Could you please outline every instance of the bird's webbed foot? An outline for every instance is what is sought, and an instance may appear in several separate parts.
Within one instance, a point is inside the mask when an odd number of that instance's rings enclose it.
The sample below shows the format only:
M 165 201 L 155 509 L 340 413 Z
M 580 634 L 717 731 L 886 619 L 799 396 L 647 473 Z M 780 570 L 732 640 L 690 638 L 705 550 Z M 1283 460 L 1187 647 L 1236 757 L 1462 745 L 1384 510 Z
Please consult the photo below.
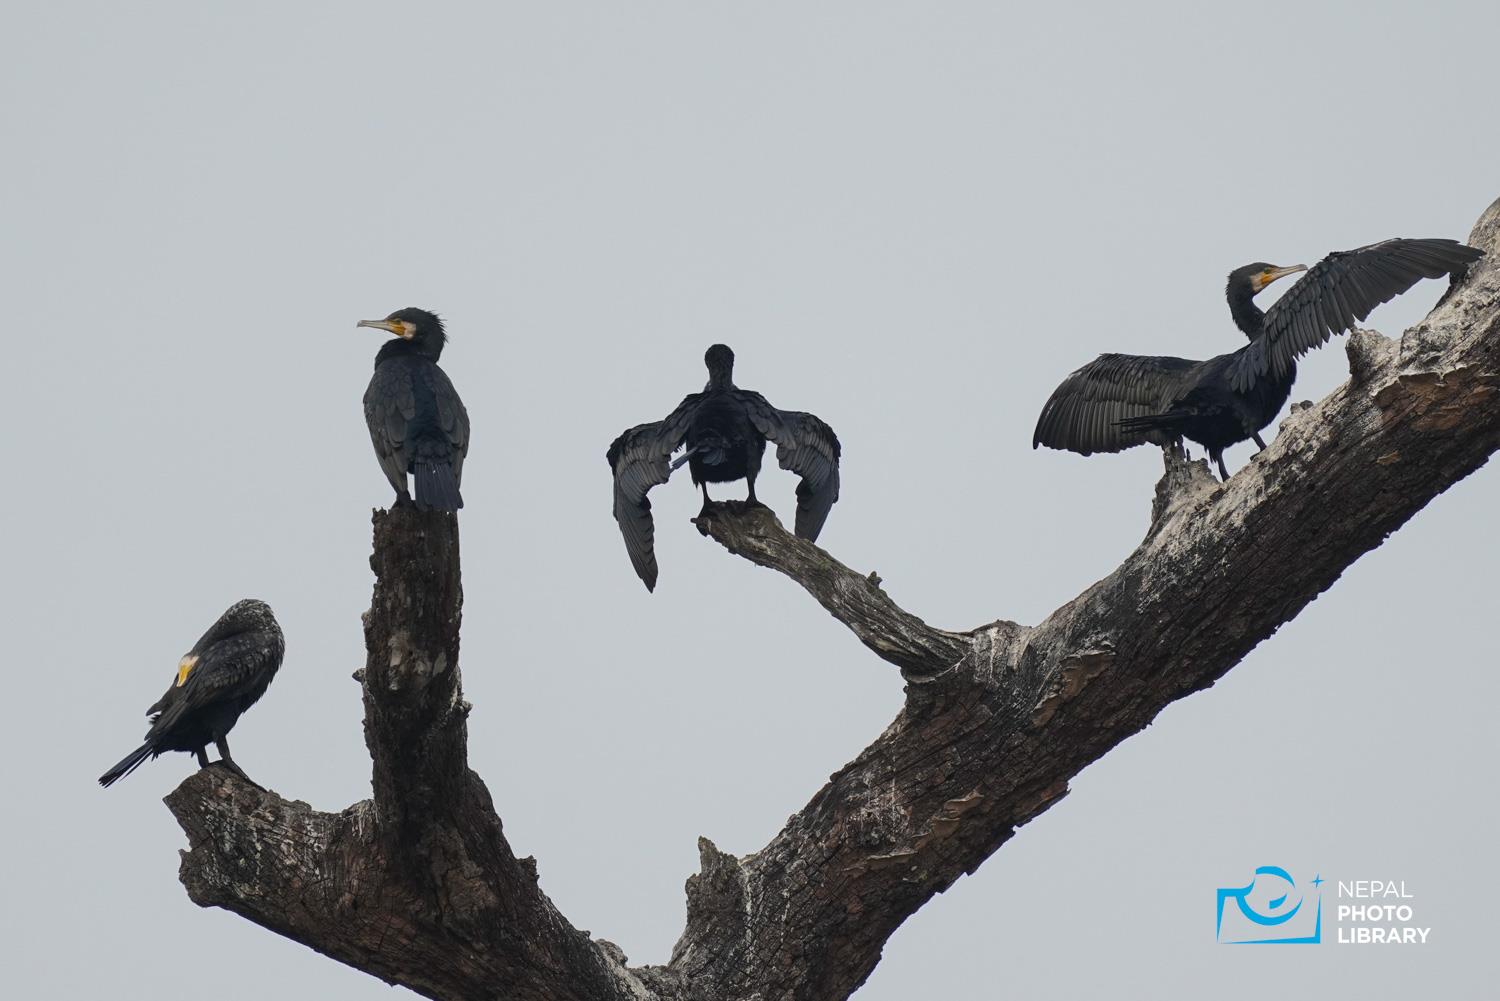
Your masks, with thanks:
M 243 769 L 230 759 L 222 759 L 210 764 L 214 767 L 222 767 L 233 775 L 257 789 L 265 792 L 265 788 L 248 776 Z
M 743 500 L 731 500 L 720 503 L 717 507 L 721 511 L 737 517 L 741 517 L 756 511 L 770 512 L 774 515 L 771 508 L 757 499 L 753 495 Z
M 770 510 L 769 507 L 758 499 L 755 490 L 756 478 L 754 475 L 747 477 L 747 496 L 740 506 L 740 513 L 757 509 Z
M 775 516 L 773 510 L 758 500 L 748 499 L 744 500 L 727 500 L 707 503 L 692 522 L 704 536 L 709 535 L 709 522 L 718 518 L 739 518 L 755 512 L 766 512 L 773 520 Z
M 716 504 L 706 500 L 697 516 L 689 520 L 699 531 L 701 535 L 708 536 L 710 532 L 708 525 L 714 519 L 729 505 L 726 504 Z
M 265 789 L 248 776 L 234 761 L 231 756 L 225 738 L 219 738 L 215 743 L 221 759 L 216 763 L 223 767 L 239 778 L 258 789 L 265 791 Z

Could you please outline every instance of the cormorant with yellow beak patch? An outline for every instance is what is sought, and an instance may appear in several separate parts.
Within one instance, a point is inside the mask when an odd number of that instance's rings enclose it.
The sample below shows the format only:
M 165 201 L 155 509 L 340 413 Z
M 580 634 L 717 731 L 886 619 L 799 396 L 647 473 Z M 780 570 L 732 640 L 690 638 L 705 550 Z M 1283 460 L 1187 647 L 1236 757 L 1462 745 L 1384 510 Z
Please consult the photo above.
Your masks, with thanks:
M 1205 446 L 1225 481 L 1229 477 L 1222 458 L 1225 447 L 1251 439 L 1264 450 L 1259 432 L 1271 422 L 1287 400 L 1296 376 L 1296 358 L 1355 326 L 1377 306 L 1402 293 L 1423 278 L 1462 275 L 1483 253 L 1451 239 L 1395 239 L 1329 255 L 1312 268 L 1254 263 L 1231 272 L 1225 289 L 1232 318 L 1250 342 L 1235 352 L 1200 361 L 1172 357 L 1105 354 L 1068 376 L 1045 403 L 1034 433 L 1033 448 L 1040 445 L 1082 453 L 1113 452 L 1148 442 L 1166 446 L 1187 439 Z M 1254 304 L 1254 296 L 1281 277 L 1303 271 L 1308 272 L 1265 312 Z
M 407 488 L 407 473 L 415 477 L 415 506 L 421 510 L 455 511 L 463 506 L 460 490 L 462 469 L 469 442 L 469 419 L 462 402 L 448 377 L 437 364 L 447 338 L 442 321 L 434 313 L 416 307 L 398 310 L 382 320 L 363 320 L 356 325 L 384 330 L 396 336 L 378 350 L 374 372 L 363 399 L 367 424 L 380 467 L 397 493 L 397 505 L 413 503 Z
M 222 764 L 240 777 L 250 780 L 231 758 L 226 738 L 240 716 L 263 695 L 281 664 L 284 654 L 284 637 L 270 607 L 262 601 L 247 598 L 232 605 L 179 662 L 174 681 L 163 696 L 146 711 L 152 722 L 143 744 L 98 779 L 106 787 L 134 770 L 149 757 L 154 758 L 167 751 L 194 752 L 201 767 L 209 767 L 205 746 L 215 743 Z

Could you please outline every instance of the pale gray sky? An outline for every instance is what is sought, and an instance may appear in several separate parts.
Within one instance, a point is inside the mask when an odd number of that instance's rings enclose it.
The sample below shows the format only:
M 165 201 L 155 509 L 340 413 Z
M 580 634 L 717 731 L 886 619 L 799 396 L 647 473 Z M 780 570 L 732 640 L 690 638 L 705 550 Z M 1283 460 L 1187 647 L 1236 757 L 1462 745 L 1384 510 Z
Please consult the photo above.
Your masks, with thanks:
M 538 855 L 543 887 L 577 925 L 619 942 L 634 962 L 663 962 L 680 931 L 698 834 L 737 854 L 755 850 L 898 711 L 901 681 L 789 581 L 729 556 L 686 524 L 699 503 L 685 476 L 655 493 L 662 583 L 649 597 L 631 571 L 611 516 L 604 448 L 624 426 L 660 417 L 703 382 L 702 349 L 720 339 L 737 349 L 741 384 L 830 421 L 845 442 L 843 493 L 820 542 L 936 625 L 962 629 L 1000 616 L 1032 623 L 1114 567 L 1142 536 L 1161 460 L 1148 451 L 1087 459 L 1029 448 L 1034 416 L 1059 378 L 1104 349 L 1208 356 L 1238 344 L 1221 295 L 1226 272 L 1253 259 L 1293 264 L 1392 235 L 1461 237 L 1500 190 L 1492 53 L 1500 16 L 1495 4 L 1078 5 L 551 2 L 531 4 L 13 4 L 1 15 L 4 245 L 13 454 L 3 586 L 10 635 L 0 943 L 9 995 L 34 999 L 186 997 L 214 973 L 218 1001 L 278 995 L 360 1001 L 392 990 L 227 913 L 194 908 L 175 878 L 182 836 L 159 800 L 192 768 L 185 754 L 156 760 L 107 793 L 93 779 L 134 745 L 179 656 L 233 599 L 263 597 L 282 619 L 289 650 L 279 679 L 234 733 L 236 757 L 261 783 L 329 810 L 369 795 L 357 686 L 371 507 L 390 502 L 363 425 L 359 401 L 380 337 L 353 322 L 411 304 L 442 311 L 454 339 L 443 360 L 474 420 L 463 513 L 471 762 L 490 785 L 517 853 Z M 859 1001 L 928 997 L 1477 996 L 1491 969 L 1494 728 L 1498 473 L 1489 467 L 1438 500 L 1210 691 L 1183 702 L 1075 781 L 1072 794 L 896 933 Z M 1431 939 L 1424 947 L 1233 950 L 1213 942 L 1214 892 L 1264 865 L 1407 882 Z M 1341 343 L 1305 363 L 1292 399 L 1321 398 L 1345 377 Z M 1391 335 L 1422 316 L 1441 290 L 1427 282 L 1370 320 Z M 761 496 L 789 512 L 794 481 L 768 471 Z

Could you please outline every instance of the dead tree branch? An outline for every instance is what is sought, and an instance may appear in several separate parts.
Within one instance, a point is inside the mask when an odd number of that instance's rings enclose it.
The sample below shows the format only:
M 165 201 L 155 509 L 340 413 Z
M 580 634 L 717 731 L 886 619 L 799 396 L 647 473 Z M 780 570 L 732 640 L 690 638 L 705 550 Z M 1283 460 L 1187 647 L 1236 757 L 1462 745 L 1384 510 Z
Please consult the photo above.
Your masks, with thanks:
M 211 769 L 191 777 L 167 801 L 191 839 L 181 876 L 196 903 L 222 906 L 370 973 L 436 998 L 836 999 L 846 997 L 871 973 L 890 934 L 933 895 L 976 868 L 1017 829 L 1066 794 L 1070 777 L 1148 723 L 1169 703 L 1212 684 L 1439 493 L 1483 464 L 1500 446 L 1500 207 L 1494 204 L 1469 239 L 1490 254 L 1420 323 L 1395 342 L 1363 330 L 1348 340 L 1352 378 L 1315 406 L 1295 406 L 1271 446 L 1224 485 L 1199 464 L 1168 455 L 1146 538 L 1118 569 L 1033 627 L 998 620 L 960 634 L 934 629 L 890 600 L 874 576 L 864 577 L 787 531 L 765 510 L 717 504 L 699 526 L 732 552 L 793 578 L 876 654 L 901 668 L 909 686 L 901 714 L 758 853 L 736 858 L 700 841 L 701 871 L 688 879 L 687 925 L 666 966 L 627 969 L 618 950 L 572 928 L 537 889 L 533 864 L 513 857 L 484 786 L 465 764 L 465 714 L 457 666 L 460 593 L 456 524 L 406 511 L 376 516 L 375 565 L 378 581 L 367 624 L 366 737 L 374 762 L 375 798 L 337 814 L 319 813 Z
M 364 692 L 366 742 L 372 755 L 374 798 L 332 815 L 263 791 L 214 768 L 198 771 L 166 799 L 191 845 L 182 857 L 181 878 L 196 904 L 225 908 L 359 969 L 432 998 L 609 999 L 647 997 L 616 954 L 571 926 L 538 888 L 535 861 L 514 857 L 484 783 L 466 765 L 466 718 L 458 662 L 461 592 L 457 521 L 452 515 L 398 509 L 374 515 L 374 594 L 365 621 L 367 664 L 357 675 Z
M 877 574 L 861 575 L 849 569 L 814 544 L 785 532 L 769 508 L 732 501 L 713 504 L 714 515 L 694 519 L 701 533 L 714 538 L 732 552 L 760 565 L 782 572 L 803 586 L 822 606 L 851 629 L 860 640 L 879 657 L 919 677 L 933 669 L 933 665 L 949 663 L 961 656 L 968 643 L 962 635 L 933 628 L 900 607 L 883 592 Z

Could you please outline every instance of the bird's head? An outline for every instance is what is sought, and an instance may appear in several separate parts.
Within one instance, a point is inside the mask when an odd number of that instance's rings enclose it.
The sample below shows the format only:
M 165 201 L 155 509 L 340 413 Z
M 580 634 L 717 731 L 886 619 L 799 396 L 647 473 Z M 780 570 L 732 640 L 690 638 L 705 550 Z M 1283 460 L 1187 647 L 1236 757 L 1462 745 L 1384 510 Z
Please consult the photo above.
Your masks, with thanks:
M 1254 303 L 1254 297 L 1273 282 L 1284 276 L 1307 270 L 1305 265 L 1279 267 L 1263 262 L 1256 262 L 1237 269 L 1228 276 L 1226 287 L 1226 296 L 1232 316 L 1237 326 L 1253 341 L 1263 330 L 1264 313 Z
M 384 330 L 408 343 L 415 351 L 435 359 L 439 356 L 446 341 L 446 334 L 441 319 L 430 311 L 414 307 L 408 307 L 394 312 L 382 320 L 360 320 L 357 327 L 369 327 Z
M 708 388 L 733 386 L 732 375 L 734 355 L 731 349 L 723 344 L 713 344 L 705 353 L 704 360 L 709 372 Z
M 708 386 L 716 386 L 729 383 L 735 373 L 735 353 L 729 350 L 729 344 L 716 344 L 703 353 L 703 365 L 708 366 Z
M 176 686 L 181 687 L 210 647 L 231 637 L 247 633 L 267 633 L 279 639 L 281 633 L 279 625 L 269 605 L 259 599 L 242 599 L 229 607 L 179 662 L 177 675 Z
M 708 372 L 720 371 L 728 372 L 735 368 L 735 353 L 729 350 L 729 344 L 715 344 L 703 353 L 703 365 L 708 366 Z
M 1262 291 L 1272 283 L 1283 277 L 1308 270 L 1305 265 L 1299 265 L 1280 267 L 1264 262 L 1256 262 L 1237 269 L 1230 274 L 1228 281 L 1229 290 L 1232 295 L 1237 289 L 1246 290 L 1252 296 Z
M 259 599 L 247 598 L 235 602 L 221 617 L 218 623 L 231 632 L 241 632 L 267 628 L 277 623 L 269 604 Z

